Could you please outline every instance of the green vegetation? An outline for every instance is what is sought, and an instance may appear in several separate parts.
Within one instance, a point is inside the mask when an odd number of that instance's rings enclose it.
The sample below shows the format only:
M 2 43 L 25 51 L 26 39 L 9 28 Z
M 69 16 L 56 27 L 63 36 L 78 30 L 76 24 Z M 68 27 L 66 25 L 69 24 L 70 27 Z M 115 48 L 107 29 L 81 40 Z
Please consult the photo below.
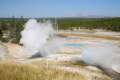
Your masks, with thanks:
M 0 38 L 3 42 L 7 42 L 10 41 L 16 43 L 19 41 L 20 37 L 20 32 L 22 31 L 24 23 L 25 23 L 25 20 L 21 18 L 20 19 L 12 18 L 4 18 L 2 19 L 1 17 L 0 22 Z
M 58 25 L 60 29 L 70 29 L 75 28 L 73 27 L 79 28 L 79 27 L 83 29 L 102 29 L 114 31 L 120 31 L 120 18 L 89 18 L 85 19 L 77 18 L 64 18 L 66 19 L 62 18 L 64 19 L 58 19 Z
M 58 29 L 64 29 L 64 30 L 68 29 L 73 30 L 74 28 L 79 29 L 79 28 L 82 29 L 102 29 L 114 31 L 118 31 L 119 33 L 120 29 L 120 18 L 56 18 L 58 19 L 50 18 L 37 18 L 38 21 L 43 22 L 45 20 L 51 20 L 49 21 L 53 22 L 54 27 L 55 26 L 57 25 L 55 24 L 54 23 L 57 22 Z M 18 43 L 20 38 L 20 33 L 23 29 L 23 27 L 24 23 L 29 19 L 27 18 L 22 18 L 24 17 L 18 18 L 14 18 L 14 17 L 12 18 L 0 18 L 0 40 L 4 41 L 5 42 L 12 41 L 10 42 Z

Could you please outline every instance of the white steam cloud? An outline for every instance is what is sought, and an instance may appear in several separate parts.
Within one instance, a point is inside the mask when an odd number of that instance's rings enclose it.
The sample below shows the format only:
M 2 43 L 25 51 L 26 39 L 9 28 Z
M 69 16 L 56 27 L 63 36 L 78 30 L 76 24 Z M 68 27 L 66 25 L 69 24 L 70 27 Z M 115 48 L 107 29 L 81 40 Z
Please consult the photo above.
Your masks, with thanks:
M 23 45 L 28 52 L 29 50 L 30 55 L 33 55 L 37 53 L 37 55 L 39 55 L 44 56 L 50 54 L 48 53 L 52 53 L 57 50 L 59 45 L 60 47 L 60 43 L 59 38 L 55 37 L 55 31 L 51 23 L 50 22 L 46 22 L 42 23 L 38 22 L 34 19 L 30 19 L 25 25 L 25 27 L 23 31 L 21 33 L 22 37 L 20 41 L 21 45 L 22 43 Z
M 106 43 L 101 44 L 103 43 L 100 44 L 95 46 L 91 46 L 87 48 L 84 50 L 83 49 L 82 56 L 83 57 L 81 57 L 83 61 L 87 63 L 92 65 L 96 65 L 102 67 L 104 69 L 112 70 L 116 72 L 120 73 L 120 47 L 115 45 L 116 44 L 106 44 L 108 43 L 104 44 Z

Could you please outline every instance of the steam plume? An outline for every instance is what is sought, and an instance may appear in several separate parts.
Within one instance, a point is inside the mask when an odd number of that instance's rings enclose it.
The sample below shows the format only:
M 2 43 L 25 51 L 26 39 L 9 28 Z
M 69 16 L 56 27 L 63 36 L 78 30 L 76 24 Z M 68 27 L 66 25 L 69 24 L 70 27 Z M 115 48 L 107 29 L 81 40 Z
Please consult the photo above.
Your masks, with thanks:
M 30 55 L 35 55 L 35 54 L 39 56 L 43 56 L 48 55 L 51 51 L 54 52 L 58 46 L 59 45 L 58 43 L 60 43 L 58 40 L 60 40 L 56 37 L 55 36 L 55 31 L 51 23 L 50 22 L 38 23 L 35 19 L 31 19 L 25 24 L 24 28 L 25 27 L 23 31 L 21 33 L 22 37 L 20 41 L 21 45 L 22 43 L 23 45 L 28 52 L 29 50 Z M 54 51 L 53 49 L 54 47 Z M 58 41 L 58 42 L 57 44 L 57 42 Z

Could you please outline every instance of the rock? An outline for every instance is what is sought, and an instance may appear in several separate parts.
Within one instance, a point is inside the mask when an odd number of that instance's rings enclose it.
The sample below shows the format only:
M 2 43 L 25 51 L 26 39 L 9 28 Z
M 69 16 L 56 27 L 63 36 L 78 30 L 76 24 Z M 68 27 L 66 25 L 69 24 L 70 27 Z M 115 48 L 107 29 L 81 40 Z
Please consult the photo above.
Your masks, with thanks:
M 99 72 L 103 72 L 103 71 L 94 66 L 86 66 L 85 68 L 90 70 L 93 71 Z
M 9 58 L 16 59 L 25 59 L 31 56 L 24 48 L 24 47 L 21 46 L 17 44 L 10 43 L 6 43 L 6 46 L 8 49 Z
M 1 42 L 0 43 L 0 58 L 1 60 L 5 59 L 5 58 L 7 55 L 8 51 L 6 46 Z

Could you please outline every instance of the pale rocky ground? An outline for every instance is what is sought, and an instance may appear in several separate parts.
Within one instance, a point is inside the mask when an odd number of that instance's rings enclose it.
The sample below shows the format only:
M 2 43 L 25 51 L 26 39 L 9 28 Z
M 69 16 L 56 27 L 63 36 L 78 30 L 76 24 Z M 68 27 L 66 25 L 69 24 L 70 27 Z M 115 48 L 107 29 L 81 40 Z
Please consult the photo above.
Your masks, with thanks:
M 16 63 L 24 64 L 27 63 L 32 63 L 30 64 L 37 62 L 39 64 L 39 60 L 40 62 L 44 60 L 45 61 L 52 62 L 52 63 L 51 67 L 59 69 L 73 73 L 78 73 L 84 76 L 85 78 L 85 80 L 112 80 L 112 78 L 111 78 L 101 70 L 98 68 L 94 66 L 87 65 L 81 62 L 78 62 L 81 56 L 80 55 L 81 50 L 82 52 L 82 48 L 66 47 L 62 47 L 58 53 L 53 55 L 50 55 L 46 57 L 42 58 L 30 59 L 25 59 L 29 57 L 27 52 L 25 51 L 24 51 L 23 47 L 20 46 L 16 44 L 8 43 L 1 43 L 0 47 L 2 56 L 0 56 L 1 59 L 2 60 L 0 61 L 8 59 L 6 60 L 12 61 Z M 98 32 L 94 33 L 94 35 L 93 35 L 89 33 L 81 33 L 76 35 L 71 33 L 68 33 L 60 32 L 61 37 L 62 36 L 69 37 L 67 36 L 75 38 L 76 37 L 78 38 L 76 39 L 68 39 L 63 42 L 68 43 L 78 43 L 85 44 L 89 46 L 95 46 L 95 44 L 102 42 L 104 42 L 113 43 L 118 45 L 120 42 L 120 34 L 114 33 L 115 34 L 108 32 L 110 33 Z M 34 65 L 34 66 L 39 67 L 39 65 Z M 85 34 L 81 36 L 80 36 L 81 34 Z

